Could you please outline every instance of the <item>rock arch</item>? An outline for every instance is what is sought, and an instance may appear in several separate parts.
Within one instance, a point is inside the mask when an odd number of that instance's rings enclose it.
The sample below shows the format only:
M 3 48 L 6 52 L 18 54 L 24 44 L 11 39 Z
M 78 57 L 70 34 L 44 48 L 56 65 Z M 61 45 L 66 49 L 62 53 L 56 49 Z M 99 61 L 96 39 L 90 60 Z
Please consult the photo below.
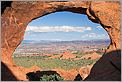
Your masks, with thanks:
M 14 51 L 21 42 L 23 39 L 24 34 L 26 27 L 30 21 L 31 21 L 37 18 L 54 12 L 63 11 L 68 11 L 82 14 L 86 14 L 91 21 L 98 23 L 100 23 L 103 27 L 108 33 L 110 37 L 111 41 L 110 45 L 106 51 L 105 53 L 107 53 L 113 51 L 120 50 L 120 2 L 118 1 L 115 2 L 109 1 L 94 2 L 90 1 L 75 2 L 71 1 L 70 2 L 64 1 L 38 1 L 40 2 L 34 1 L 23 1 L 17 2 L 19 1 L 15 1 L 11 3 L 11 6 L 5 8 L 4 12 L 3 10 L 1 21 L 2 19 L 2 29 L 1 33 L 2 41 L 1 40 L 2 48 L 1 46 L 2 54 L 2 62 L 9 66 L 10 68 L 19 80 L 21 80 L 24 78 L 19 78 L 19 74 L 18 76 L 12 69 L 13 65 L 12 59 L 12 55 Z M 19 68 L 18 71 L 19 72 L 20 72 Z M 118 51 L 117 54 L 119 53 Z

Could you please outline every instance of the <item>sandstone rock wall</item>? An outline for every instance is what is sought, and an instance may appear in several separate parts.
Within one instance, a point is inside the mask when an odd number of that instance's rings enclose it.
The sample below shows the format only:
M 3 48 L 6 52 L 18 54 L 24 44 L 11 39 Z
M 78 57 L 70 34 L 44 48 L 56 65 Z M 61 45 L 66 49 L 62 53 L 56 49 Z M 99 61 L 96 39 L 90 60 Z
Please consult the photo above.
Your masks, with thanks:
M 59 2 L 61 1 L 55 2 L 50 2 L 38 1 L 40 2 L 34 1 L 23 1 L 17 2 L 19 1 L 13 1 L 9 7 L 6 7 L 2 14 L 2 19 L 1 17 L 2 23 L 2 32 L 1 30 L 2 42 L 1 40 L 2 45 L 1 50 L 2 48 L 2 62 L 6 64 L 6 65 L 10 65 L 13 66 L 14 64 L 12 60 L 12 55 L 14 51 L 21 42 L 23 40 L 25 29 L 26 31 L 26 25 L 27 27 L 28 23 L 37 18 L 52 13 L 60 11 L 68 11 L 76 13 L 85 14 L 86 14 L 91 21 L 98 23 L 100 23 L 103 27 L 108 33 L 110 37 L 111 41 L 111 43 L 107 50 L 106 49 L 106 53 L 110 52 L 114 50 L 115 51 L 120 49 L 120 4 L 119 2 L 105 1 L 98 2 L 86 1 L 78 2 L 74 1 L 66 2 Z M 22 80 L 24 78 L 22 78 L 18 80 Z M 114 62 L 117 62 L 113 60 L 111 60 Z M 13 71 L 15 71 L 11 69 L 12 68 L 9 68 Z M 18 72 L 21 70 L 17 69 L 19 70 Z M 117 53 L 118 55 L 118 50 Z

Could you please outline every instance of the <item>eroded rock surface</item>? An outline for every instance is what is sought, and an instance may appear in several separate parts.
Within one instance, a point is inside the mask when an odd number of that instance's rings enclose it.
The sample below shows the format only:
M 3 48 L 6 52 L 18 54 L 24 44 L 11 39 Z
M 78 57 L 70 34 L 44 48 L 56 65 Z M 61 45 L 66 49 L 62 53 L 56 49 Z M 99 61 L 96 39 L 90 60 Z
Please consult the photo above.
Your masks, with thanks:
M 49 2 L 38 1 L 40 2 L 34 1 L 25 1 L 27 2 L 22 1 L 18 2 L 15 1 L 11 3 L 11 6 L 5 7 L 5 10 L 3 11 L 1 21 L 2 19 L 2 29 L 1 33 L 2 37 L 2 42 L 1 40 L 2 45 L 1 50 L 2 48 L 2 62 L 7 66 L 9 66 L 9 68 L 13 73 L 15 70 L 11 66 L 15 65 L 14 64 L 12 60 L 12 55 L 14 51 L 21 42 L 23 39 L 25 30 L 28 23 L 36 18 L 44 16 L 44 15 L 59 11 L 68 11 L 82 14 L 86 14 L 91 21 L 98 23 L 100 23 L 103 27 L 108 33 L 110 37 L 111 41 L 110 45 L 106 51 L 105 54 L 107 55 L 108 51 L 109 52 L 115 51 L 117 53 L 113 53 L 119 55 L 121 54 L 117 51 L 120 49 L 120 5 L 119 1 L 105 1 L 93 2 L 89 1 L 77 2 L 59 2 L 61 1 L 55 2 Z M 93 70 L 95 70 L 90 73 L 91 74 L 90 78 L 87 79 L 92 80 L 101 80 L 101 78 L 102 76 L 100 78 L 97 76 L 99 73 L 103 73 L 103 76 L 110 76 L 103 79 L 102 80 L 113 80 L 113 79 L 110 79 L 110 77 L 115 79 L 114 80 L 116 80 L 120 80 L 120 76 L 119 78 L 121 72 L 116 68 L 117 65 L 121 65 L 121 62 L 117 62 L 118 58 L 120 61 L 120 56 L 118 56 L 108 55 L 112 57 L 111 58 L 110 60 L 107 59 L 105 60 L 103 56 L 98 62 L 102 62 L 103 63 L 98 63 L 93 66 Z M 22 77 L 26 76 L 16 67 L 16 72 L 19 72 L 13 74 L 17 77 L 19 77 L 20 74 Z M 107 66 L 105 65 L 109 66 L 105 69 L 109 69 L 110 70 L 105 70 L 103 69 L 102 72 L 96 72 L 102 69 L 103 67 L 105 67 Z M 25 80 L 25 78 L 21 78 L 17 79 L 20 80 Z M 96 79 L 92 79 L 93 77 L 98 78 Z M 108 71 L 112 71 L 108 73 L 105 72 Z M 114 71 L 116 71 L 115 73 L 111 73 Z M 105 63 L 106 61 L 107 60 L 108 63 Z M 108 68 L 113 67 L 110 69 Z M 98 67 L 100 66 L 101 68 Z
M 90 75 L 84 80 L 91 81 L 120 81 L 121 79 L 121 54 L 120 50 L 116 50 L 118 51 L 114 51 L 107 53 L 100 58 L 96 64 L 95 63 L 92 69 L 91 68 L 91 72 Z

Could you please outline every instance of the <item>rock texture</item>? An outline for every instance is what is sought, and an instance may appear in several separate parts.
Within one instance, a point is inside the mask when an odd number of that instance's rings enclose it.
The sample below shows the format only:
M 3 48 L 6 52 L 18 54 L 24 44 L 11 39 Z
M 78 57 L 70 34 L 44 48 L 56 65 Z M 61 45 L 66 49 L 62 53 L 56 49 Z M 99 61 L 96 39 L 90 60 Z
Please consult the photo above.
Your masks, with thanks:
M 95 63 L 92 69 L 91 68 L 91 72 L 90 75 L 84 80 L 91 81 L 120 81 L 121 79 L 121 55 L 119 54 L 121 54 L 120 50 L 116 50 L 118 51 L 113 51 L 108 53 L 104 55 L 102 55 L 104 56 L 100 58 L 96 64 Z
M 57 1 L 59 2 L 51 1 L 53 2 L 48 1 L 46 2 L 42 1 L 36 2 L 38 1 L 25 1 L 27 2 L 21 1 L 13 1 L 10 5 L 4 8 L 4 10 L 2 10 L 2 18 L 1 16 L 2 24 L 1 34 L 2 40 L 1 42 L 2 46 L 1 48 L 2 52 L 2 62 L 7 66 L 8 66 L 12 73 L 15 72 L 15 71 L 11 66 L 15 65 L 14 64 L 12 60 L 12 55 L 14 51 L 21 42 L 23 39 L 24 34 L 27 24 L 33 20 L 39 17 L 41 17 L 45 15 L 59 11 L 68 11 L 76 13 L 85 14 L 86 14 L 91 21 L 98 23 L 100 23 L 103 27 L 108 33 L 110 37 L 111 41 L 110 45 L 106 51 L 105 54 L 109 59 L 104 59 L 104 57 L 103 57 L 94 65 L 92 70 L 90 74 L 91 75 L 89 79 L 88 77 L 87 79 L 92 80 L 114 80 L 120 80 L 120 69 L 119 72 L 117 68 L 119 64 L 119 70 L 120 68 L 120 62 L 118 62 L 118 58 L 120 61 L 120 56 L 116 56 L 121 54 L 119 52 L 118 50 L 120 50 L 120 2 L 118 1 L 101 1 L 97 2 L 87 1 L 82 1 L 76 2 L 78 1 L 63 2 Z M 25 76 L 16 66 L 16 71 L 17 73 L 18 74 L 15 73 L 13 74 L 17 77 L 19 77 L 17 74 Z M 111 55 L 107 56 L 108 54 L 107 53 L 113 51 L 117 53 L 113 53 L 118 55 Z M 103 73 L 103 76 L 98 77 L 97 75 L 100 75 L 100 73 Z M 102 72 L 98 72 L 104 67 L 106 67 L 106 69 L 102 69 Z M 26 79 L 20 78 L 17 80 L 24 80 Z M 102 79 L 102 77 L 105 77 L 107 78 Z M 104 63 L 107 61 L 109 63 Z M 100 66 L 102 68 L 99 68 L 99 64 Z M 97 79 L 92 79 L 94 77 Z M 111 68 L 111 69 L 108 68 L 112 67 Z M 110 71 L 109 72 L 109 73 L 106 72 Z M 110 76 L 108 77 L 105 76 Z M 113 72 L 114 70 L 114 74 Z
M 95 52 L 91 54 L 87 54 L 81 57 L 80 59 L 89 59 L 93 60 L 101 57 L 103 55 L 100 55 Z
M 56 55 L 49 57 L 52 59 L 58 58 L 63 59 L 72 59 L 76 58 L 76 55 L 71 53 L 72 52 L 67 51 L 65 52 L 61 53 L 63 54 Z M 47 59 L 48 59 L 48 58 L 47 57 Z
M 77 75 L 78 73 L 76 69 L 71 69 L 66 71 L 66 70 L 61 69 L 57 68 L 59 69 L 53 69 L 51 70 L 58 72 L 56 73 L 61 74 L 59 75 L 65 79 L 63 80 L 66 80 L 73 81 Z
M 93 64 L 92 64 L 90 65 L 89 65 L 82 67 L 79 69 L 79 73 L 81 76 L 83 80 L 90 74 L 91 69 L 93 66 Z

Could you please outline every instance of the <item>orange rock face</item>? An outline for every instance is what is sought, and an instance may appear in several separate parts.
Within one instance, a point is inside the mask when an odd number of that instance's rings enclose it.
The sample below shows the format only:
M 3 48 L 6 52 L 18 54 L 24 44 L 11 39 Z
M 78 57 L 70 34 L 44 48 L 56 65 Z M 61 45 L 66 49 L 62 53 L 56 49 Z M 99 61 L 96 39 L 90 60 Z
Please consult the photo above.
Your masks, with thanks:
M 60 69 L 56 68 L 58 69 L 53 69 L 51 70 L 56 71 L 59 75 L 60 73 L 60 76 L 64 78 L 66 80 L 70 80 L 70 81 L 75 79 L 78 74 L 80 74 L 80 75 L 82 78 L 83 81 L 90 73 L 90 71 L 93 65 L 88 65 L 83 67 L 82 67 L 79 69 L 72 69 L 65 71 L 67 70 Z
M 93 60 L 101 57 L 103 55 L 100 55 L 95 52 L 94 53 L 85 55 L 80 58 L 83 59 L 92 59 Z
M 41 68 L 37 66 L 33 66 L 29 68 L 21 67 L 22 66 L 10 65 L 6 65 L 8 66 L 8 70 L 9 68 L 10 70 L 14 76 L 15 76 L 16 80 L 25 80 L 23 81 L 27 80 L 25 81 L 29 80 L 26 78 L 26 74 L 30 72 L 34 72 L 42 70 L 41 69 Z M 10 76 L 7 78 L 6 79 L 3 75 L 3 79 L 6 80 L 9 78 L 12 78 Z M 4 70 L 3 74 L 4 76 L 4 72 L 5 72 Z M 2 68 L 5 69 L 5 68 L 6 67 Z M 8 73 L 9 75 L 9 72 Z
M 79 70 L 79 72 L 80 74 L 83 79 L 84 80 L 90 73 L 91 69 L 93 65 L 88 65 L 84 67 L 81 67 Z
M 2 23 L 1 35 L 2 39 L 1 41 L 2 47 L 1 45 L 2 57 L 2 61 L 5 65 L 9 67 L 9 68 L 18 79 L 19 80 L 26 80 L 18 77 L 20 77 L 20 75 L 25 78 L 25 74 L 22 73 L 21 70 L 16 67 L 16 71 L 11 69 L 15 69 L 11 66 L 15 64 L 13 63 L 12 59 L 12 55 L 14 51 L 21 42 L 23 40 L 24 34 L 26 27 L 30 21 L 34 20 L 34 19 L 45 15 L 48 14 L 59 11 L 68 11 L 77 13 L 82 14 L 86 14 L 91 21 L 98 23 L 100 23 L 107 32 L 110 37 L 111 41 L 110 45 L 104 54 L 108 56 L 104 56 L 94 65 L 92 70 L 90 74 L 91 76 L 88 78 L 86 79 L 93 80 L 120 80 L 121 73 L 119 72 L 121 71 L 120 68 L 121 66 L 120 57 L 120 2 L 118 1 L 98 1 L 100 2 L 85 1 L 75 2 L 77 1 L 68 2 L 64 1 L 64 2 L 57 1 L 59 2 L 53 1 L 55 2 L 48 2 L 38 1 L 40 2 L 32 1 L 25 1 L 27 2 L 21 1 L 14 1 L 7 7 L 5 7 L 1 17 Z M 103 78 L 101 77 L 105 77 L 105 75 L 110 77 Z M 104 74 L 102 76 L 98 76 L 102 73 Z M 102 67 L 102 71 L 100 73 L 99 69 L 100 71 Z M 106 54 L 108 53 L 112 55 L 110 55 Z M 15 71 L 19 73 L 14 73 Z M 107 66 L 106 70 L 104 67 L 106 67 Z M 116 54 L 117 56 L 113 55 Z M 95 77 L 94 79 L 92 78 Z
M 58 72 L 56 73 L 61 74 L 59 75 L 65 79 L 63 80 L 71 80 L 69 81 L 74 80 L 78 73 L 76 69 L 72 69 L 68 71 L 61 69 L 53 69 L 51 70 Z
M 63 52 L 65 53 L 61 54 L 61 59 L 71 59 L 76 58 L 76 55 L 71 53 L 72 52 L 66 51 L 68 52 Z
M 58 55 L 51 56 L 50 58 L 54 59 L 54 58 L 67 59 L 71 59 L 76 58 L 75 54 L 70 53 L 72 52 L 67 51 L 63 53 Z

